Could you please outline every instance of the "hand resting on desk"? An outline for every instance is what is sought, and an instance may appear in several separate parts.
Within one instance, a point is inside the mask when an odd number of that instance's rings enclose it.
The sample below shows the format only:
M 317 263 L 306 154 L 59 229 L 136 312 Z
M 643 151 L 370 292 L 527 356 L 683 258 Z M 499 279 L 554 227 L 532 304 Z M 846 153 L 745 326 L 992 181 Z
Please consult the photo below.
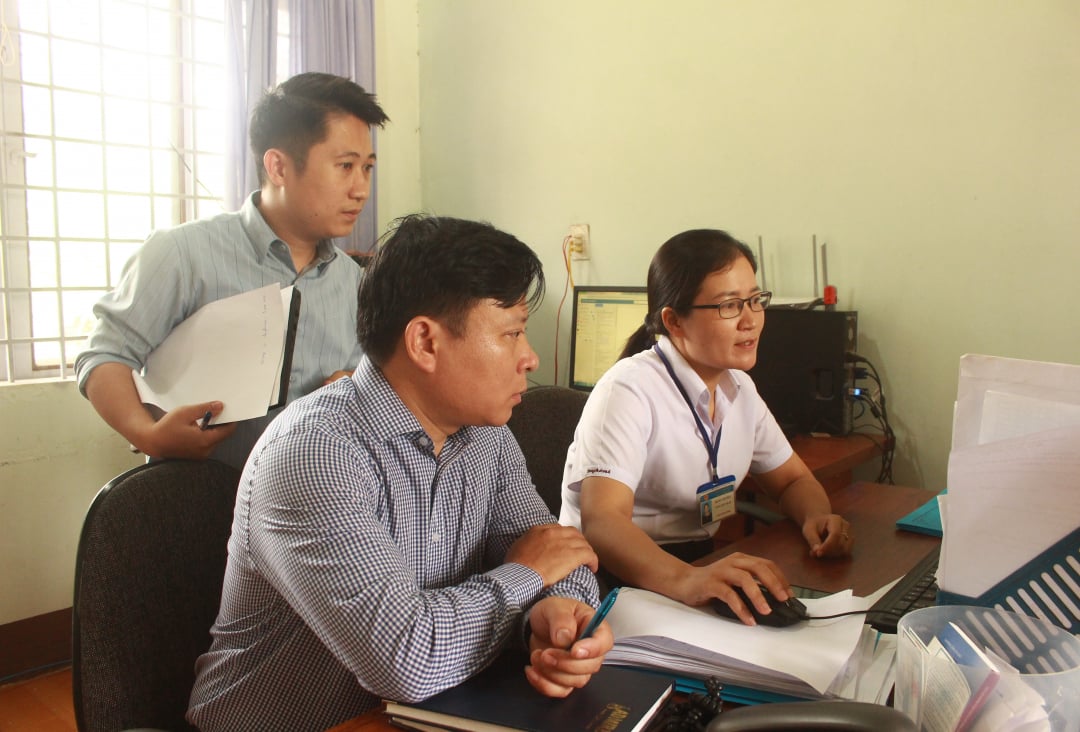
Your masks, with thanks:
M 810 549 L 811 556 L 816 558 L 849 556 L 855 543 L 850 523 L 841 516 L 832 512 L 831 503 L 822 486 L 797 454 L 793 454 L 783 465 L 771 471 L 755 475 L 755 481 L 762 490 L 775 501 L 782 512 L 800 527 Z
M 811 556 L 818 558 L 845 557 L 850 555 L 854 544 L 854 537 L 849 523 L 842 517 L 836 514 L 823 514 L 807 519 L 802 526 L 802 532 L 811 548 Z

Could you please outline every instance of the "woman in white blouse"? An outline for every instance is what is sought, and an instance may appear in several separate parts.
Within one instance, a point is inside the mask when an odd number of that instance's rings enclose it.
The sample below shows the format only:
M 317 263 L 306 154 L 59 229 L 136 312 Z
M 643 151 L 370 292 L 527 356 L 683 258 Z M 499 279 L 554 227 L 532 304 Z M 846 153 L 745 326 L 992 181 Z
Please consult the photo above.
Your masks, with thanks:
M 600 558 L 602 566 L 620 582 L 655 591 L 690 605 L 704 605 L 716 597 L 728 604 L 744 623 L 754 624 L 753 616 L 733 588 L 738 585 L 761 614 L 770 611 L 763 589 L 782 601 L 791 597 L 790 584 L 777 566 L 768 559 L 737 553 L 700 568 L 690 563 L 711 552 L 719 521 L 734 513 L 734 490 L 749 472 L 788 517 L 801 526 L 813 557 L 849 555 L 853 542 L 849 523 L 832 511 L 826 492 L 788 442 L 746 372 L 753 367 L 770 295 L 757 285 L 753 251 L 721 230 L 690 230 L 674 236 L 659 248 L 650 265 L 647 282 L 649 311 L 642 326 L 630 338 L 620 360 L 599 379 L 588 400 L 567 457 L 560 522 L 580 527 Z

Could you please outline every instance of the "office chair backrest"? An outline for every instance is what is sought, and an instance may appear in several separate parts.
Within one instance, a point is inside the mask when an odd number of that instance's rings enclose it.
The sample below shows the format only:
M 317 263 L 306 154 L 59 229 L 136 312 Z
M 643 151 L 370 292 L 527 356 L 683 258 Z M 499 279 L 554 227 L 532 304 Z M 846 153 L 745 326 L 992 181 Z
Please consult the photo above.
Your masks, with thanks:
M 194 680 L 194 661 L 210 644 L 209 630 L 218 610 L 239 471 L 216 461 L 165 460 L 141 465 L 113 479 L 98 492 L 85 517 L 77 553 L 73 611 L 73 657 L 72 674 L 75 716 L 79 732 L 111 732 L 130 728 L 193 729 L 183 719 Z
M 538 492 L 554 515 L 558 517 L 561 506 L 561 487 L 567 452 L 588 395 L 584 392 L 560 386 L 546 385 L 531 388 L 522 395 L 522 402 L 514 409 L 508 424 L 524 454 L 528 468 Z
M 917 732 L 919 727 L 904 714 L 895 708 L 864 702 L 836 700 L 776 703 L 742 707 L 720 713 L 707 725 L 706 732 Z

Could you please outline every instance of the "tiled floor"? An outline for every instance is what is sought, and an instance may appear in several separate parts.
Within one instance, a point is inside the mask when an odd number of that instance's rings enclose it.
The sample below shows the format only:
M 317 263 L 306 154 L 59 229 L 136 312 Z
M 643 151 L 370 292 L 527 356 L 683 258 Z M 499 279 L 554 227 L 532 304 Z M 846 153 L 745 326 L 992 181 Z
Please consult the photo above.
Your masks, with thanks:
M 0 732 L 76 732 L 72 700 L 71 672 L 69 667 L 46 673 L 28 680 L 0 686 Z

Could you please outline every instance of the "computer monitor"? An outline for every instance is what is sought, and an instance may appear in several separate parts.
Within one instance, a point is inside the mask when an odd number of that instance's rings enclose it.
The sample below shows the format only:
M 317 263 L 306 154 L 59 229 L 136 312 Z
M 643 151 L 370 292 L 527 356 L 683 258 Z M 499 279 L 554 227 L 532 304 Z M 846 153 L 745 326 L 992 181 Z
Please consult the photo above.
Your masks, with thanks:
M 602 374 L 617 360 L 630 336 L 641 326 L 648 311 L 647 294 L 645 286 L 575 286 L 572 316 L 569 367 L 569 387 L 581 390 L 591 390 Z

